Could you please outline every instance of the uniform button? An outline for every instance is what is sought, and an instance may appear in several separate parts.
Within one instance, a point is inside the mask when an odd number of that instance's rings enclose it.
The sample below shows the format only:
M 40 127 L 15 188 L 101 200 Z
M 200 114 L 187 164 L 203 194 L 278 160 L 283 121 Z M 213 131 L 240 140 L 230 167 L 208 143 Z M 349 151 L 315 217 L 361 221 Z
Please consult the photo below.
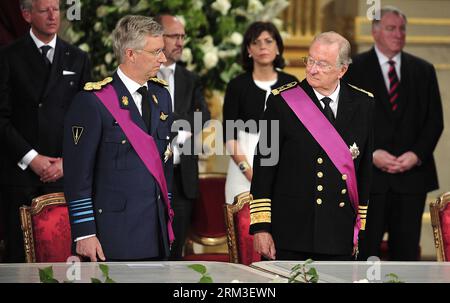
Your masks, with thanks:
M 102 209 L 98 209 L 98 213 L 102 214 L 100 213 L 102 213 Z
M 347 180 L 347 175 L 345 174 L 342 175 L 342 180 L 345 180 L 343 181 Z
M 347 190 L 346 189 L 342 189 L 341 192 L 341 194 L 346 194 L 347 192 Z
M 122 144 L 126 144 L 127 141 L 126 140 L 122 140 L 121 142 Z
M 317 175 L 318 178 L 322 178 L 323 177 L 323 173 L 322 172 L 318 172 Z
M 317 204 L 320 205 L 322 204 L 322 199 L 318 198 L 316 201 Z
M 343 202 L 339 203 L 339 207 L 341 207 L 341 208 L 345 206 L 345 204 L 346 203 Z
M 166 140 L 169 140 L 171 138 L 168 136 L 166 136 Z
M 317 157 L 317 162 L 318 164 L 322 164 L 323 163 L 323 159 L 319 157 L 318 159 Z
M 323 190 L 323 186 L 322 185 L 318 185 L 317 188 L 318 191 L 322 191 Z
M 70 86 L 74 86 L 74 81 L 70 81 L 69 84 Z
M 160 200 L 160 195 L 158 195 L 158 200 Z
M 40 108 L 44 105 L 41 103 L 39 103 L 38 106 Z

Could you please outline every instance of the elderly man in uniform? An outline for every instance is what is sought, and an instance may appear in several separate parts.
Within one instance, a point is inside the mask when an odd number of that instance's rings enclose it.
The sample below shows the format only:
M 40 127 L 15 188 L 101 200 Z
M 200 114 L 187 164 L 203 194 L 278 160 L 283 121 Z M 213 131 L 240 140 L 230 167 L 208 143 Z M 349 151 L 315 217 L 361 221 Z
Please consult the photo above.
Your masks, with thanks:
M 264 119 L 271 121 L 278 121 L 278 127 L 269 127 L 267 133 L 263 131 L 256 153 L 251 193 L 254 199 L 250 205 L 251 224 L 249 233 L 254 234 L 254 249 L 267 259 L 290 260 L 304 260 L 310 258 L 317 260 L 351 260 L 357 254 L 358 238 L 363 233 L 367 209 L 372 160 L 372 136 L 373 102 L 370 94 L 341 81 L 349 65 L 350 44 L 346 39 L 334 32 L 326 32 L 317 36 L 310 47 L 308 56 L 304 60 L 306 67 L 306 79 L 298 85 L 294 82 L 274 90 L 268 100 Z M 260 144 L 272 144 L 276 142 L 261 142 L 275 135 L 279 137 L 279 162 L 275 165 L 267 166 L 264 160 L 271 155 L 262 154 L 259 149 Z
M 116 73 L 111 77 L 99 82 L 85 84 L 85 91 L 76 96 L 66 118 L 65 125 L 64 148 L 65 194 L 68 205 L 73 239 L 76 243 L 76 253 L 93 261 L 102 260 L 114 261 L 129 260 L 166 260 L 173 237 L 171 225 L 173 215 L 169 201 L 172 165 L 169 137 L 171 125 L 171 102 L 169 93 L 161 80 L 154 78 L 162 63 L 167 61 L 163 52 L 164 44 L 161 26 L 151 18 L 142 16 L 127 16 L 119 20 L 113 33 L 113 46 L 120 63 Z

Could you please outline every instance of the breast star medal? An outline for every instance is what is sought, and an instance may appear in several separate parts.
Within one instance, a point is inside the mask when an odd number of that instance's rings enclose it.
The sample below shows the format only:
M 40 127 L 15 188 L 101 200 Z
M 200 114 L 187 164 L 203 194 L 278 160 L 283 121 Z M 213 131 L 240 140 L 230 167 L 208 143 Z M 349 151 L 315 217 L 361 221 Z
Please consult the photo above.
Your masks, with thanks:
M 353 160 L 357 158 L 360 154 L 359 149 L 355 142 L 354 141 L 353 145 L 350 145 L 349 148 Z

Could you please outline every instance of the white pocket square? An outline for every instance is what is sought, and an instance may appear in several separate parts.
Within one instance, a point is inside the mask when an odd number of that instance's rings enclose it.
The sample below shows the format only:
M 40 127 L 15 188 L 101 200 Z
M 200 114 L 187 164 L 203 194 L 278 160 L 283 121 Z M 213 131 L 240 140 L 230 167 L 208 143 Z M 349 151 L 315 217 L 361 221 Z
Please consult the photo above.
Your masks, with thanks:
M 63 75 L 72 75 L 77 74 L 75 72 L 71 71 L 69 71 L 63 70 Z

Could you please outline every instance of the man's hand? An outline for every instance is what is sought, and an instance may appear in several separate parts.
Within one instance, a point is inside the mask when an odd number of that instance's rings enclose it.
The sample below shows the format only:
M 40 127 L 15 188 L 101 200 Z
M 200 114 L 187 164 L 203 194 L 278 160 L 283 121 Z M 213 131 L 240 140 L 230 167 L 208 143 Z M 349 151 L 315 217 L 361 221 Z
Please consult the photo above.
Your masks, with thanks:
M 76 246 L 76 253 L 84 257 L 89 257 L 91 262 L 96 262 L 97 260 L 97 255 L 101 261 L 105 261 L 105 257 L 100 243 L 97 237 L 96 236 L 92 236 L 92 237 L 87 238 L 77 241 Z
M 414 152 L 410 151 L 408 151 L 401 155 L 397 160 L 399 164 L 399 166 L 400 172 L 404 172 L 409 170 L 415 166 L 418 165 L 419 161 L 420 161 L 418 157 Z
M 270 233 L 266 232 L 259 232 L 254 235 L 254 247 L 255 251 L 270 260 L 275 260 L 276 254 L 276 252 L 274 242 L 272 237 Z
M 38 154 L 31 162 L 29 166 L 33 172 L 42 178 L 43 175 L 46 169 L 50 167 L 58 158 L 49 157 L 42 155 Z
M 400 164 L 395 156 L 384 150 L 380 149 L 377 149 L 373 154 L 373 162 L 376 167 L 385 172 L 391 173 L 392 174 L 400 172 Z
M 50 182 L 54 182 L 63 177 L 63 162 L 62 158 L 51 158 L 50 161 L 51 165 L 46 168 L 41 176 L 41 181 L 45 183 Z

